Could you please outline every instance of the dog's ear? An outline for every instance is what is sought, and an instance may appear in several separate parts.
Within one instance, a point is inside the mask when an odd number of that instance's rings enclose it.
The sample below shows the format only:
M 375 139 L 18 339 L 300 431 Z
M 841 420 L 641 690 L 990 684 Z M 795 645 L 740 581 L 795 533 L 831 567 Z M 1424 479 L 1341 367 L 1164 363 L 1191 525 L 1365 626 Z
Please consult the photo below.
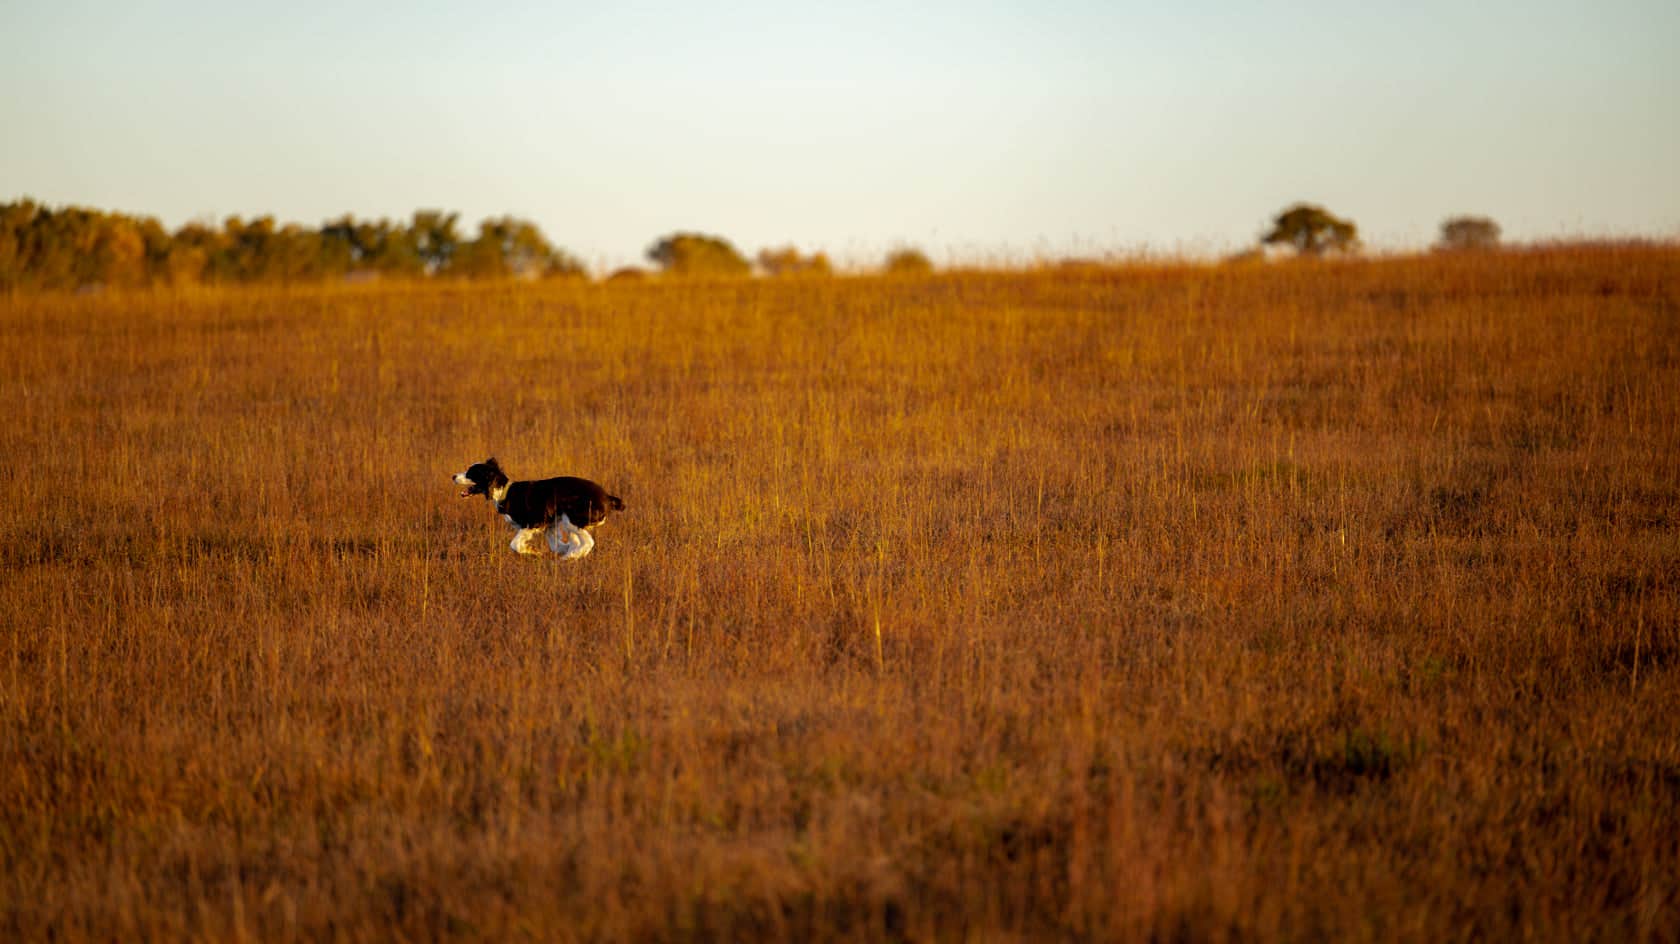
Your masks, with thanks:
M 495 457 L 489 457 L 484 464 L 490 468 L 499 471 L 499 465 Z

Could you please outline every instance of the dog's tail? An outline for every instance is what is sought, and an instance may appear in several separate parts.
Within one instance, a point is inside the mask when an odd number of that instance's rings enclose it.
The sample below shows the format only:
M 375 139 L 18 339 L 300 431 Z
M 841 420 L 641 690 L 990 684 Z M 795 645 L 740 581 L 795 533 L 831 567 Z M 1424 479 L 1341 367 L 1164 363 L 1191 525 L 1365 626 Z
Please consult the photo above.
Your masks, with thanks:
M 620 511 L 624 509 L 625 505 L 623 501 L 617 496 L 608 494 L 607 499 L 608 504 L 611 510 Z

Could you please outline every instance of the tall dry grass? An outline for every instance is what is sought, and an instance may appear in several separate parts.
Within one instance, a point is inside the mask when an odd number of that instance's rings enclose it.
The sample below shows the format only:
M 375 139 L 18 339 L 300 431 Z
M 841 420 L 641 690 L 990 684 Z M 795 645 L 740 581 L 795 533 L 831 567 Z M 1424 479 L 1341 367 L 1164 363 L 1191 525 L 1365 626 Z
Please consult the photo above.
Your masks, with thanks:
M 0 299 L 0 445 L 8 468 L 0 572 L 0 935 L 11 938 L 1405 939 L 1674 940 L 1680 923 L 1680 250 L 1621 247 L 1341 264 L 966 274 L 920 279 L 237 292 Z M 458 502 L 448 474 L 491 453 L 515 473 L 591 475 L 629 502 L 584 562 L 519 559 L 483 502 Z

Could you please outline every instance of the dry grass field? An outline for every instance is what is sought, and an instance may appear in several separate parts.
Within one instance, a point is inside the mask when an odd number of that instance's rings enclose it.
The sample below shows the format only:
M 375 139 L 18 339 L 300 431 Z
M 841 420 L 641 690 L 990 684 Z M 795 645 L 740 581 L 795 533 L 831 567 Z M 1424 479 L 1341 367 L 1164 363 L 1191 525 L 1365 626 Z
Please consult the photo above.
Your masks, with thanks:
M 1680 936 L 1680 248 L 1611 246 L 1356 262 L 953 273 L 924 278 L 347 288 L 0 298 L 0 442 L 8 479 L 0 530 L 0 939 L 950 940 L 1674 940 Z M 626 500 L 586 560 L 520 559 L 483 500 L 460 501 L 449 475 L 492 453 L 515 475 L 587 474 Z

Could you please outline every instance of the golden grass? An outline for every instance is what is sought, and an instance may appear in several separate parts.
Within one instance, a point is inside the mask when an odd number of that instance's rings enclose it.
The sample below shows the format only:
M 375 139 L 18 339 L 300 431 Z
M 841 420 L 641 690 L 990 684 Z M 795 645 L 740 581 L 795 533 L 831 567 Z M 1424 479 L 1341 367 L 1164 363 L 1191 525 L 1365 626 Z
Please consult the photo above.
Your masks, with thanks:
M 1386 939 L 1674 940 L 1680 923 L 1680 250 L 1625 247 L 1250 268 L 1141 267 L 874 279 L 219 292 L 0 299 L 7 499 L 0 520 L 0 936 L 9 938 Z M 518 559 L 482 501 L 458 502 L 448 475 L 492 453 L 517 475 L 591 475 L 628 501 L 584 562 Z

